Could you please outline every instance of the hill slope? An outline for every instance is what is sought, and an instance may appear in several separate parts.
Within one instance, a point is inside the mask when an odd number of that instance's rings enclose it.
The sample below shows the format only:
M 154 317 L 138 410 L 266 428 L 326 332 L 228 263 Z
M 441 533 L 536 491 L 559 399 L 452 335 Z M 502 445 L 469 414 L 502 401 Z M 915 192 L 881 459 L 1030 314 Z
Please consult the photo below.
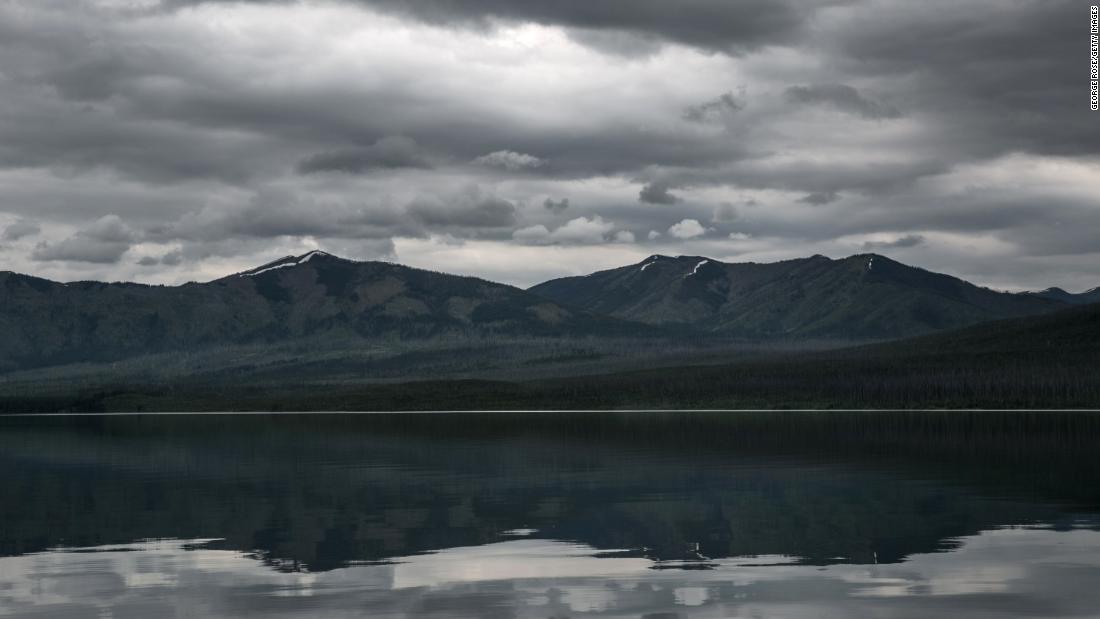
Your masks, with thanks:
M 582 276 L 551 280 L 528 289 L 551 300 L 626 319 L 655 324 L 693 324 L 711 331 L 750 337 L 784 337 L 897 338 L 964 326 L 988 320 L 1041 313 L 1066 307 L 1060 300 L 997 292 L 970 284 L 960 279 L 911 267 L 875 254 L 862 254 L 835 261 L 822 256 L 771 263 L 725 263 L 699 256 L 652 256 L 641 263 Z
M 960 330 L 859 347 L 812 353 L 765 353 L 716 365 L 673 365 L 642 370 L 520 381 L 484 379 L 434 380 L 377 383 L 363 380 L 334 383 L 325 376 L 311 376 L 290 369 L 280 377 L 215 376 L 173 381 L 169 386 L 152 381 L 112 382 L 81 386 L 80 381 L 53 377 L 35 384 L 0 382 L 0 412 L 102 411 L 291 410 L 458 410 L 690 408 L 916 408 L 1100 408 L 1100 303 L 1044 315 L 990 322 Z
M 570 308 L 510 286 L 379 262 L 354 262 L 319 251 L 296 257 L 290 256 L 245 272 L 209 282 L 170 287 L 123 283 L 76 282 L 67 284 L 6 272 L 0 275 L 0 370 L 81 361 L 109 361 L 140 354 L 303 339 L 346 341 L 350 338 L 386 338 L 397 339 L 500 335 L 573 335 L 634 333 L 645 328 Z

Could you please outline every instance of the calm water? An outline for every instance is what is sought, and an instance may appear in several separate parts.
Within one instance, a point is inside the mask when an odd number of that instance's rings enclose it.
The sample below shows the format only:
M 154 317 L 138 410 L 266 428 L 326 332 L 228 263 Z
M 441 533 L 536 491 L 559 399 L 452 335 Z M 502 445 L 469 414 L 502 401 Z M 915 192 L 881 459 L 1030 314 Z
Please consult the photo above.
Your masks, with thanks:
M 0 418 L 0 616 L 37 617 L 625 617 L 655 619 L 710 617 L 850 618 L 855 617 L 1100 617 L 1100 416 L 1084 413 L 943 413 L 589 414 Z

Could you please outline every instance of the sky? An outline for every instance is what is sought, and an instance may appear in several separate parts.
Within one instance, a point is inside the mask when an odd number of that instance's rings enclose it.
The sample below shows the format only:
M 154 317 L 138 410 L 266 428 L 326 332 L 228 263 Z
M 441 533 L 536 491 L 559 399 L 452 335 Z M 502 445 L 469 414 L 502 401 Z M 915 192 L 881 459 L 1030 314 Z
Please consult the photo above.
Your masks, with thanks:
M 1077 0 L 450 0 L 5 0 L 0 3 L 0 268 L 64 281 L 91 279 L 173 284 L 216 277 L 317 248 L 352 259 L 379 259 L 521 285 L 633 263 L 656 253 L 763 262 L 820 254 L 836 258 L 869 251 L 1002 290 L 1100 286 L 1100 113 L 1088 110 L 1088 2 Z

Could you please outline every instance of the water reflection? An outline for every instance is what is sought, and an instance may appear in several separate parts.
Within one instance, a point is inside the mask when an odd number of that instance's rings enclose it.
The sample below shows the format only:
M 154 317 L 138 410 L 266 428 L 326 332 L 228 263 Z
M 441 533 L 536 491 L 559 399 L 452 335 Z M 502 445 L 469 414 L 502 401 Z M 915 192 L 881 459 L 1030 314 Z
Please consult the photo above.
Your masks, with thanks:
M 79 617 L 133 617 L 178 616 L 233 617 L 256 613 L 272 617 L 416 616 L 475 617 L 825 617 L 888 616 L 892 617 L 1091 616 L 1100 605 L 1100 594 L 1093 585 L 1100 574 L 1100 533 L 1087 530 L 1062 531 L 1026 528 L 989 531 L 960 540 L 954 552 L 916 555 L 901 564 L 809 566 L 774 561 L 765 566 L 751 559 L 721 559 L 708 571 L 653 570 L 651 561 L 634 557 L 600 557 L 597 549 L 581 544 L 539 539 L 516 540 L 397 558 L 392 563 L 351 566 L 319 573 L 288 573 L 267 569 L 244 553 L 211 549 L 207 543 L 170 541 L 146 542 L 88 552 L 53 552 L 0 559 L 0 612 L 22 616 Z
M 1100 581 L 1100 477 L 1095 451 L 1100 425 L 1093 414 L 857 414 L 624 416 L 495 416 L 0 419 L 0 525 L 0 615 L 53 617 L 262 616 L 618 617 L 1089 616 L 1100 600 L 1091 583 Z

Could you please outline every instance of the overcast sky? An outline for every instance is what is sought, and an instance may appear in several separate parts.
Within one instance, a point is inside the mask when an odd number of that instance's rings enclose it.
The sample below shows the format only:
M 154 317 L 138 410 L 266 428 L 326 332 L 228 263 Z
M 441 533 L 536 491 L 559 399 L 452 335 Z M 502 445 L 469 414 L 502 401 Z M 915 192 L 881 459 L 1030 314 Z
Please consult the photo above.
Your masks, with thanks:
M 315 247 L 356 259 L 383 259 L 521 285 L 638 261 L 651 254 L 698 254 L 729 261 L 767 261 L 822 253 L 834 258 L 869 251 L 1000 289 L 1060 287 L 1075 291 L 1100 285 L 1100 116 L 1088 106 L 1088 2 L 1073 0 L 394 0 L 204 2 L 185 0 L 5 0 L 0 3 L 0 268 L 62 280 L 99 279 L 169 283 L 209 279 Z

